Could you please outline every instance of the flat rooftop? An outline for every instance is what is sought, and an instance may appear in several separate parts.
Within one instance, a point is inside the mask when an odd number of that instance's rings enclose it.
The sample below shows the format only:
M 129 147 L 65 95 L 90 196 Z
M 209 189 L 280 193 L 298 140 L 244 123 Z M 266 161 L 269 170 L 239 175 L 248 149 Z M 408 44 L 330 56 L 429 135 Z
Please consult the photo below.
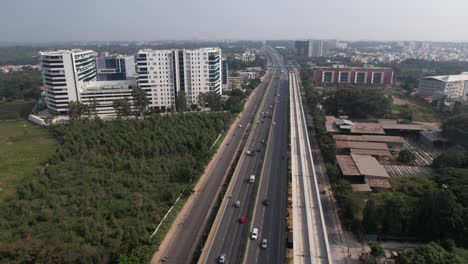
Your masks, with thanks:
M 351 130 L 351 133 L 360 134 L 385 134 L 384 127 L 383 129 L 383 124 L 375 123 L 359 123 L 355 122 Z
M 337 142 L 338 140 L 345 141 L 357 141 L 362 142 L 360 141 L 369 142 L 374 142 L 395 143 L 403 143 L 405 142 L 403 138 L 398 136 L 389 136 L 369 135 L 333 135 L 333 137 Z
M 353 184 L 351 185 L 353 190 L 353 191 L 358 192 L 372 192 L 372 190 L 368 184 Z
M 367 155 L 383 157 L 392 157 L 390 151 L 386 150 L 365 149 L 355 149 L 351 148 L 350 150 L 352 154 Z
M 359 171 L 361 175 L 368 176 L 378 177 L 389 178 L 389 176 L 384 168 L 374 157 L 368 155 L 350 154 L 351 157 Z
M 338 140 L 337 142 L 336 140 L 336 148 L 343 149 L 352 149 L 350 148 L 357 149 L 366 149 L 383 150 L 387 150 L 388 152 L 388 148 L 385 143 L 375 142 L 362 142 L 346 141 L 342 141 Z
M 391 185 L 388 179 L 384 178 L 380 178 L 368 177 L 366 176 L 365 178 L 365 182 L 369 187 L 374 188 L 382 188 L 387 189 L 391 188 Z
M 383 129 L 390 130 L 406 130 L 421 131 L 426 129 L 424 125 L 416 124 L 397 124 L 385 123 L 380 124 L 382 125 Z
M 360 176 L 361 174 L 355 164 L 351 156 L 347 155 L 338 155 L 336 156 L 337 162 L 344 176 Z

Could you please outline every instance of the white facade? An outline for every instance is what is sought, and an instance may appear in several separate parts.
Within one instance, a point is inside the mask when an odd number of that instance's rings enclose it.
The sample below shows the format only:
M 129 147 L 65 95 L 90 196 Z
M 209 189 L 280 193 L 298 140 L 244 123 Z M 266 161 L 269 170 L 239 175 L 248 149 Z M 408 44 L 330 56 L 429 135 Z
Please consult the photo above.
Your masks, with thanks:
M 89 82 L 85 84 L 81 87 L 79 91 L 80 97 L 80 101 L 85 104 L 90 105 L 95 101 L 98 105 L 97 110 L 98 115 L 103 116 L 110 116 L 115 115 L 115 110 L 113 107 L 113 101 L 117 99 L 122 99 L 127 98 L 131 103 L 132 99 L 132 89 L 137 86 L 136 80 L 126 80 L 122 81 L 118 81 L 95 81 Z
M 221 50 L 218 48 L 203 48 L 190 50 L 183 49 L 165 50 L 154 50 L 150 49 L 140 50 L 137 54 L 136 58 L 138 81 L 138 85 L 147 92 L 150 102 L 150 107 L 155 108 L 175 108 L 175 101 L 180 91 L 185 91 L 188 105 L 196 105 L 199 93 L 214 92 L 220 94 L 222 93 L 222 71 Z
M 133 88 L 138 86 L 147 92 L 150 108 L 170 108 L 175 109 L 175 103 L 178 93 L 185 91 L 188 105 L 198 105 L 198 94 L 212 92 L 222 94 L 222 71 L 221 48 L 203 48 L 191 50 L 180 49 L 168 50 L 140 50 L 136 56 L 136 63 L 137 79 L 131 77 L 133 69 L 125 69 L 125 80 L 109 80 L 97 81 L 97 73 L 96 52 L 89 50 L 65 50 L 46 52 L 41 52 L 41 66 L 47 104 L 49 111 L 58 114 L 67 115 L 70 101 L 78 101 L 88 104 L 95 101 L 98 103 L 98 114 L 103 115 L 111 115 L 116 114 L 111 103 L 116 99 L 121 99 L 126 97 L 131 101 L 131 92 Z M 109 69 L 103 68 L 103 73 L 114 73 L 115 69 Z M 124 66 L 133 65 L 126 60 Z
M 96 52 L 89 50 L 58 50 L 60 51 L 40 52 L 41 57 L 40 59 L 47 106 L 50 112 L 57 114 L 67 115 L 69 108 L 69 102 L 74 101 L 79 101 L 85 104 L 89 104 L 95 100 L 98 104 L 97 110 L 99 115 L 113 115 L 115 112 L 112 106 L 112 101 L 116 99 L 121 99 L 127 96 L 131 101 L 131 94 L 132 88 L 137 86 L 136 80 L 104 81 L 97 81 Z
M 467 100 L 468 88 L 468 75 L 464 74 L 459 75 L 433 76 L 421 78 L 419 81 L 418 90 L 418 94 L 421 96 L 428 96 L 432 97 L 432 100 L 438 100 L 444 96 L 449 99 L 460 99 Z
M 70 101 L 80 101 L 80 95 L 78 91 L 83 84 L 90 81 L 96 81 L 96 70 L 95 53 L 90 50 L 59 50 L 61 51 L 44 52 L 40 52 L 40 61 L 42 72 L 43 83 L 45 88 L 48 109 L 59 114 L 68 112 L 68 105 Z

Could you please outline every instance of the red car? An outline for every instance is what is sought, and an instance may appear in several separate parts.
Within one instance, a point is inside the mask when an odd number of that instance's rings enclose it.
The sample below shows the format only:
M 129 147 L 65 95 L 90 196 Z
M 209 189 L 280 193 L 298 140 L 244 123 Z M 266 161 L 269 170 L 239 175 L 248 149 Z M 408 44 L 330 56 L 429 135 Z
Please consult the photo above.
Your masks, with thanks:
M 246 217 L 245 216 L 241 216 L 239 219 L 240 224 L 241 223 L 245 223 L 246 221 Z

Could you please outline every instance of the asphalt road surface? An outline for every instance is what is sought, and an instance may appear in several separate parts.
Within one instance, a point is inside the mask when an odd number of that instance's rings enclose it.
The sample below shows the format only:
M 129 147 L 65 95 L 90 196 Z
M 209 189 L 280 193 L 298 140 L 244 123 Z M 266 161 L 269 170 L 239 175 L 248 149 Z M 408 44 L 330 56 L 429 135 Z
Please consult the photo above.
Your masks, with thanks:
M 272 81 L 265 94 L 264 104 L 259 106 L 264 115 L 259 114 L 254 121 L 253 126 L 245 147 L 243 156 L 240 160 L 232 179 L 232 187 L 226 195 L 224 200 L 229 200 L 220 209 L 222 213 L 218 221 L 216 221 L 212 228 L 212 237 L 205 245 L 205 251 L 199 263 L 217 263 L 218 257 L 222 254 L 226 254 L 226 263 L 239 263 L 246 236 L 250 231 L 247 224 L 251 219 L 247 219 L 247 223 L 242 223 L 238 222 L 241 216 L 249 217 L 255 201 L 255 187 L 261 182 L 260 178 L 266 147 L 266 142 L 268 142 L 269 128 L 277 125 L 275 120 L 272 120 L 272 113 L 275 107 L 277 97 L 276 95 L 280 83 L 279 79 L 281 72 L 280 67 L 272 67 Z M 273 66 L 280 64 L 280 57 L 273 49 L 269 48 L 267 50 L 271 57 Z M 260 152 L 255 152 L 254 156 L 248 156 L 244 154 L 247 150 L 251 151 L 260 149 Z M 250 175 L 255 175 L 255 183 L 249 183 L 248 181 Z M 240 207 L 236 208 L 234 205 L 236 201 L 240 201 Z
M 252 104 L 247 104 L 239 119 L 235 121 L 236 131 L 224 140 L 218 151 L 220 154 L 217 160 L 213 160 L 214 163 L 199 190 L 193 194 L 193 203 L 191 203 L 190 208 L 183 208 L 184 215 L 180 216 L 182 220 L 175 229 L 172 235 L 164 239 L 159 250 L 153 258 L 152 263 L 160 263 L 165 256 L 165 263 L 191 263 L 195 251 L 200 241 L 205 226 L 212 210 L 218 194 L 224 182 L 230 166 L 236 155 L 238 147 L 257 106 L 259 104 L 263 91 L 266 87 L 269 78 L 266 76 L 263 82 L 257 89 L 252 100 Z M 261 160 L 258 155 L 251 160 Z M 255 146 L 258 146 L 259 137 L 257 138 Z M 252 185 L 248 185 L 250 191 Z M 247 192 L 241 195 L 247 196 Z
M 255 204 L 254 215 L 254 220 L 252 226 L 259 229 L 259 240 L 250 240 L 247 247 L 246 263 L 259 263 L 272 264 L 285 262 L 286 238 L 287 183 L 288 149 L 288 127 L 289 109 L 288 80 L 287 69 L 282 67 L 280 81 L 277 93 L 276 105 L 273 118 L 276 125 L 271 127 L 270 136 L 268 142 L 268 151 L 266 154 L 260 187 Z M 261 249 L 260 242 L 263 239 L 267 239 L 268 245 L 266 249 Z M 269 205 L 265 205 L 265 200 L 268 200 Z

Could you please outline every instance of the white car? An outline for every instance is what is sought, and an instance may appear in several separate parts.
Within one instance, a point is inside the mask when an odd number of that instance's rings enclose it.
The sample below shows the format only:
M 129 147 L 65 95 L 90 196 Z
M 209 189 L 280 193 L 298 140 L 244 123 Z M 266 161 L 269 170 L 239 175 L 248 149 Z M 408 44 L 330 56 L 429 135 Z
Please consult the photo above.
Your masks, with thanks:
M 240 128 L 242 128 L 242 125 L 240 124 L 237 126 Z
M 226 255 L 224 254 L 223 254 L 219 256 L 218 259 L 218 263 L 225 263 L 226 259 Z
M 258 230 L 257 228 L 253 228 L 251 235 L 251 238 L 252 240 L 256 240 L 258 237 Z
M 268 243 L 267 239 L 262 239 L 261 244 L 262 249 L 266 249 L 268 247 Z

